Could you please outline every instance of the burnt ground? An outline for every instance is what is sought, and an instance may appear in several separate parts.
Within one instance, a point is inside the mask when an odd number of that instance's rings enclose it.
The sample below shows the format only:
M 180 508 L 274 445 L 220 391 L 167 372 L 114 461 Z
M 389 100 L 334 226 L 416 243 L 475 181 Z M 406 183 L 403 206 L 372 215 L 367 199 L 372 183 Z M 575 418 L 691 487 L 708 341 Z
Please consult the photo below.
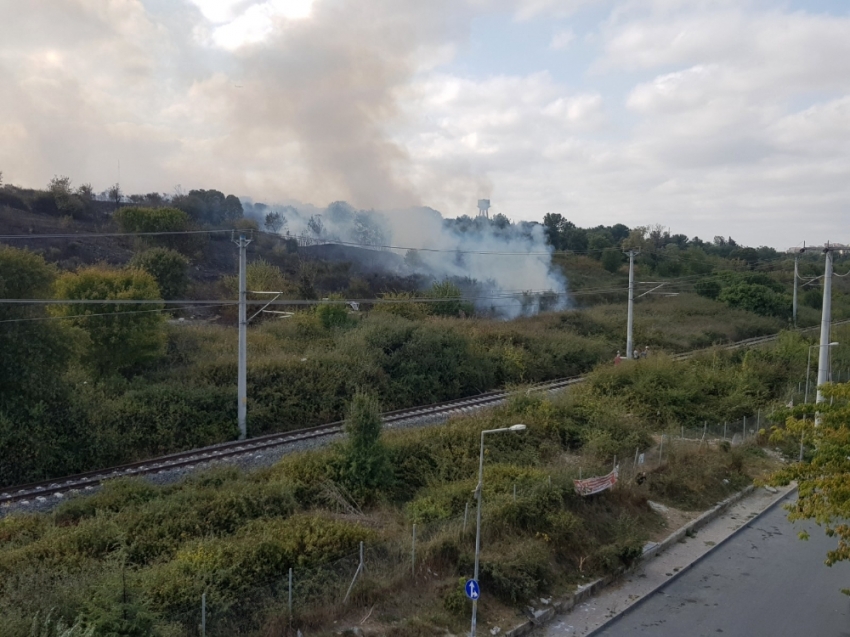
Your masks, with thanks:
M 296 282 L 307 276 L 318 296 L 336 292 L 347 293 L 362 298 L 372 298 L 384 292 L 414 291 L 428 285 L 431 281 L 425 276 L 403 276 L 404 265 L 402 256 L 391 252 L 330 244 L 297 248 L 292 242 L 261 234 L 248 247 L 248 261 L 262 258 L 280 268 L 286 276 Z M 0 205 L 0 235 L 19 235 L 20 239 L 0 239 L 0 243 L 33 251 L 64 271 L 72 271 L 84 266 L 102 263 L 115 267 L 126 266 L 135 253 L 148 247 L 141 239 L 126 237 L 96 237 L 95 234 L 121 232 L 112 218 L 112 205 L 105 202 L 92 202 L 98 205 L 83 218 L 76 219 L 18 209 Z M 189 258 L 190 298 L 223 298 L 229 296 L 220 284 L 222 277 L 236 275 L 238 271 L 238 252 L 228 233 L 205 236 L 200 235 L 182 250 Z M 58 234 L 60 238 L 26 239 L 28 235 Z

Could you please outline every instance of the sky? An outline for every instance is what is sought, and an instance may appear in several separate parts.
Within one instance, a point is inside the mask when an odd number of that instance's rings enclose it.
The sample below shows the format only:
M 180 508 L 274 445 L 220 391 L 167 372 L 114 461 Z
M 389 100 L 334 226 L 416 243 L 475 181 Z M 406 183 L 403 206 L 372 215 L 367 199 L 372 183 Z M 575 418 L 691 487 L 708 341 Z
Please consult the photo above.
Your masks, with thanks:
M 724 234 L 749 245 L 791 246 L 850 240 L 850 2 L 833 0 L 231 0 L 0 0 L 0 168 L 5 183 L 41 188 L 56 174 L 101 190 L 118 181 L 126 193 L 213 188 L 264 202 L 296 200 L 321 206 L 340 199 L 362 208 L 393 209 L 427 205 L 449 216 L 476 213 L 476 199 L 491 198 L 492 210 L 515 220 L 540 220 L 548 212 L 558 212 L 579 226 L 663 224 L 675 232 L 708 239 Z

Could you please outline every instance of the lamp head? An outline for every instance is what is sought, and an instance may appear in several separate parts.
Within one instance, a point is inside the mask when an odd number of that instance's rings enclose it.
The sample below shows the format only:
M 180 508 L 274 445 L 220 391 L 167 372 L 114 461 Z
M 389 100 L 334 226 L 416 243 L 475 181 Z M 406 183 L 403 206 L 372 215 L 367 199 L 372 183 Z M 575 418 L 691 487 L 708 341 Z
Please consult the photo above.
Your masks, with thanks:
M 524 424 L 517 424 L 510 427 L 509 426 L 509 430 L 515 432 L 519 432 L 523 431 L 527 429 L 527 426 Z
M 839 345 L 839 343 L 837 342 L 831 342 L 830 344 L 829 342 L 829 347 L 835 347 Z

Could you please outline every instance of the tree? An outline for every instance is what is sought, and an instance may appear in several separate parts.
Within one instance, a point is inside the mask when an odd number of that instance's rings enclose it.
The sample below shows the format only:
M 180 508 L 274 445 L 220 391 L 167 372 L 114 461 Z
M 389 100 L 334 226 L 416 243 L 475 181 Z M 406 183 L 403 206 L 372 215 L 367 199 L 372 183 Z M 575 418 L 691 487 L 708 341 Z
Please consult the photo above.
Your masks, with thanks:
M 87 202 L 80 196 L 74 193 L 71 187 L 71 181 L 69 177 L 65 176 L 54 176 L 48 184 L 48 191 L 53 198 L 57 213 L 77 219 L 84 217 L 87 210 Z
M 458 317 L 462 314 L 471 315 L 474 310 L 473 306 L 468 302 L 463 301 L 461 289 L 455 284 L 448 280 L 440 282 L 435 282 L 424 295 L 426 298 L 447 299 L 446 301 L 442 302 L 428 304 L 427 310 L 436 315 Z
M 143 269 L 155 278 L 160 290 L 163 299 L 177 299 L 183 296 L 186 290 L 188 283 L 187 269 L 188 261 L 184 256 L 177 252 L 168 248 L 156 247 L 137 254 L 133 258 L 129 264 L 133 267 Z
M 32 321 L 46 316 L 42 306 L 0 305 L 0 320 L 5 321 L 0 333 L 0 409 L 24 407 L 35 398 L 52 398 L 59 390 L 55 382 L 62 373 L 71 356 L 69 335 L 60 321 Z M 50 297 L 51 287 L 57 271 L 40 256 L 27 251 L 0 245 L 0 297 L 10 299 L 41 299 Z
M 200 189 L 195 189 L 186 194 L 178 194 L 172 200 L 172 205 L 186 212 L 192 220 L 200 224 L 219 225 L 242 218 L 244 210 L 240 200 L 235 195 L 227 195 L 215 189 L 206 190 Z
M 315 215 L 310 217 L 307 224 L 308 228 L 312 234 L 316 237 L 322 237 L 324 230 L 324 225 L 322 219 L 320 215 Z
M 164 354 L 166 338 L 164 327 L 164 316 L 159 312 L 164 306 L 155 304 L 105 304 L 57 305 L 52 308 L 54 315 L 67 318 L 69 323 L 81 329 L 87 335 L 89 343 L 83 359 L 97 373 L 103 376 L 118 373 L 127 373 L 139 366 L 156 360 Z M 62 299 L 161 300 L 159 287 L 154 277 L 144 270 L 133 268 L 113 270 L 100 265 L 61 275 L 54 285 L 56 297 Z
M 711 279 L 699 281 L 694 286 L 696 293 L 707 298 L 713 299 L 717 299 L 722 289 L 721 285 L 718 281 Z
M 71 414 L 71 390 L 66 380 L 66 372 L 75 352 L 76 336 L 63 321 L 49 319 L 44 306 L 0 304 L 0 399 L 0 481 L 0 485 L 17 484 L 80 469 L 75 463 L 74 450 L 78 448 L 82 435 L 76 430 L 76 420 Z M 0 298 L 15 299 L 34 299 L 49 298 L 57 271 L 40 256 L 28 251 L 2 246 L 0 250 Z
M 279 211 L 274 211 L 269 213 L 265 216 L 264 225 L 267 230 L 276 234 L 278 234 L 287 224 L 287 220 Z
M 610 272 L 613 273 L 617 272 L 623 263 L 624 256 L 621 251 L 615 248 L 607 248 L 602 253 L 602 264 L 605 269 Z
M 791 303 L 787 296 L 776 292 L 767 286 L 759 284 L 741 282 L 725 287 L 719 294 L 717 298 L 732 307 L 750 311 L 763 316 L 772 316 L 784 318 L 791 314 Z
M 798 500 L 787 507 L 790 521 L 810 519 L 823 526 L 828 536 L 837 538 L 838 543 L 835 549 L 827 553 L 827 565 L 850 559 L 850 499 L 847 494 L 850 481 L 850 382 L 837 385 L 825 385 L 821 389 L 826 399 L 825 403 L 800 405 L 788 411 L 784 427 L 773 427 L 769 441 L 774 444 L 789 443 L 795 450 L 801 442 L 809 451 L 809 459 L 788 466 L 773 474 L 770 480 L 773 484 L 787 484 L 791 481 L 798 481 Z M 814 426 L 815 411 L 820 413 L 820 425 Z M 844 593 L 850 595 L 850 589 L 844 589 Z
M 183 233 L 189 229 L 189 222 L 188 215 L 183 211 L 173 207 L 148 208 L 131 206 L 123 208 L 115 213 L 115 218 L 123 232 L 144 234 L 151 233 Z M 142 238 L 146 244 L 167 247 L 186 253 L 190 252 L 196 247 L 196 243 L 187 236 L 176 234 L 157 236 L 153 234 Z
M 71 181 L 69 177 L 65 176 L 54 176 L 49 183 L 47 190 L 55 196 L 64 195 L 71 195 Z
M 87 201 L 93 201 L 95 194 L 92 185 L 89 183 L 84 183 L 77 188 L 76 193 L 78 196 Z
M 118 209 L 123 198 L 123 194 L 119 184 L 115 183 L 107 189 L 106 193 L 109 200 L 115 203 L 116 210 Z
M 280 268 L 261 258 L 247 264 L 246 271 L 246 283 L 249 290 L 281 292 L 284 298 L 298 298 L 298 290 L 294 283 L 285 277 Z M 224 279 L 224 285 L 233 299 L 238 296 L 239 285 L 237 276 L 229 276 Z M 271 297 L 264 295 L 248 295 L 252 298 L 270 300 Z
M 380 405 L 376 398 L 363 392 L 357 391 L 349 406 L 345 426 L 348 440 L 343 450 L 340 471 L 340 478 L 344 485 L 361 501 L 374 501 L 377 491 L 390 485 L 393 475 L 388 453 L 381 440 L 382 422 Z
M 343 302 L 344 296 L 337 294 L 333 294 L 328 297 L 328 301 L 336 301 L 334 302 L 323 302 L 316 307 L 315 312 L 323 326 L 327 329 L 331 329 L 337 327 L 343 327 L 349 322 L 347 305 Z

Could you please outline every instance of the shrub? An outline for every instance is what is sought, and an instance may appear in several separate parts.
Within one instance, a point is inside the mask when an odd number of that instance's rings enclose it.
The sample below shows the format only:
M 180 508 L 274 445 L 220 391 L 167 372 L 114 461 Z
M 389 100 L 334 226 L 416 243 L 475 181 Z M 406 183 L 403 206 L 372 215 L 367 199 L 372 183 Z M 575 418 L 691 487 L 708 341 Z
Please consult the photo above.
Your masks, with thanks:
M 105 401 L 102 407 L 93 414 L 93 432 L 96 442 L 94 453 L 102 464 L 141 459 L 173 451 L 203 446 L 232 439 L 236 434 L 236 391 L 228 388 L 202 387 L 195 388 L 168 383 L 128 391 L 112 401 Z
M 179 253 L 171 249 L 158 247 L 150 249 L 135 255 L 129 265 L 145 270 L 155 278 L 163 299 L 177 299 L 184 295 L 188 282 L 186 270 L 189 261 Z
M 22 210 L 28 210 L 28 208 L 24 201 L 18 196 L 13 193 L 3 189 L 0 189 L 0 206 L 6 206 L 10 208 Z
M 316 307 L 315 312 L 322 324 L 327 329 L 331 329 L 337 327 L 343 327 L 348 324 L 349 320 L 347 307 L 345 303 L 339 302 L 344 298 L 340 295 L 331 295 L 329 300 L 338 302 L 330 303 L 322 303 Z
M 701 296 L 712 299 L 717 299 L 722 289 L 721 284 L 715 280 L 709 279 L 696 282 L 694 287 L 696 292 Z
M 615 273 L 619 270 L 623 262 L 623 255 L 621 251 L 613 248 L 608 248 L 604 250 L 603 249 L 601 261 L 603 266 L 608 272 Z
M 381 440 L 382 421 L 380 405 L 375 398 L 359 391 L 353 398 L 349 407 L 345 427 L 348 439 L 342 453 L 340 471 L 340 480 L 359 499 L 369 501 L 374 500 L 377 491 L 390 485 L 393 477 L 388 454 Z
M 83 358 L 101 375 L 118 372 L 126 372 L 139 365 L 151 362 L 162 356 L 165 346 L 164 316 L 152 310 L 161 309 L 154 305 L 111 305 L 107 303 L 102 305 L 74 306 L 53 305 L 52 311 L 56 315 L 70 318 L 69 322 L 86 333 L 91 343 Z M 56 297 L 71 299 L 160 300 L 160 290 L 153 275 L 139 269 L 112 270 L 101 266 L 84 268 L 75 273 L 65 273 L 55 283 Z
M 731 307 L 743 309 L 764 316 L 773 316 L 783 318 L 790 314 L 791 306 L 789 299 L 783 294 L 776 292 L 769 287 L 761 284 L 745 283 L 738 283 L 723 289 L 717 298 Z

